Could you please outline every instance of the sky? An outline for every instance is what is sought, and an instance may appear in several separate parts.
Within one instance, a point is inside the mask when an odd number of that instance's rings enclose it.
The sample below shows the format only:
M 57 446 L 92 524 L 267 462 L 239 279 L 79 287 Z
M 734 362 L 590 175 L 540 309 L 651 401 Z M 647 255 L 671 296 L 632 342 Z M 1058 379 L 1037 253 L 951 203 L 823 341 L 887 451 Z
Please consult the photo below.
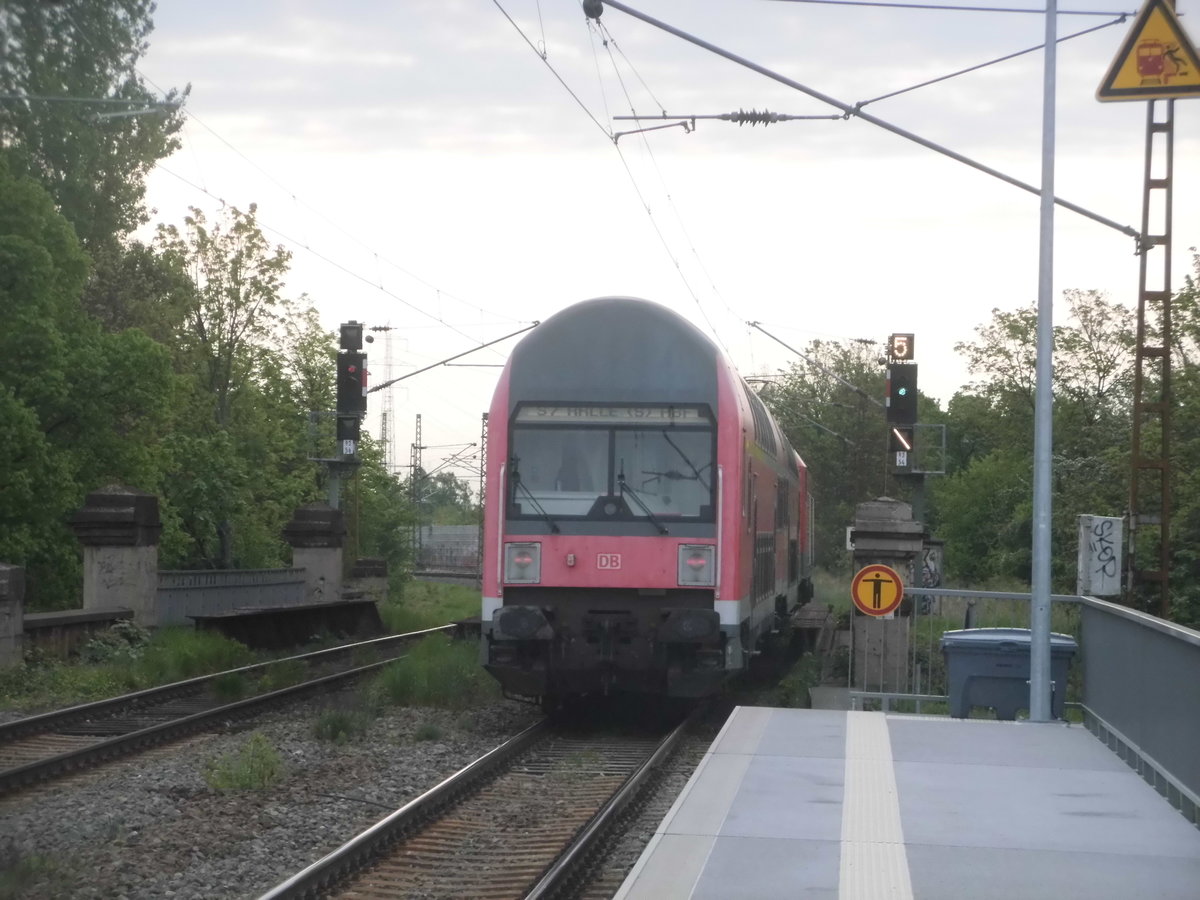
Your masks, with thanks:
M 180 222 L 191 205 L 217 217 L 223 203 L 244 209 L 254 202 L 268 238 L 294 253 L 286 293 L 310 297 L 330 331 L 346 320 L 387 328 L 368 348 L 371 381 L 380 384 L 518 331 L 578 301 L 605 295 L 636 295 L 671 307 L 715 338 L 746 377 L 787 369 L 811 340 L 884 340 L 893 332 L 914 333 L 921 391 L 944 404 L 972 378 L 955 349 L 1000 311 L 1032 306 L 1038 299 L 1039 197 L 877 127 L 610 7 L 596 24 L 585 19 L 577 0 L 259 0 L 255 2 L 160 0 L 141 74 L 161 90 L 191 84 L 182 148 L 153 170 L 147 184 L 153 222 Z M 923 87 L 917 85 L 1041 45 L 1045 15 L 764 0 L 629 0 L 629 6 L 850 106 L 862 102 L 871 115 L 1035 187 L 1041 180 L 1044 56 L 1040 50 Z M 1119 0 L 1060 1 L 1059 38 L 1097 29 L 1059 43 L 1056 72 L 1055 195 L 1122 226 L 1141 227 L 1147 102 L 1098 103 L 1094 94 L 1131 26 L 1136 8 Z M 391 458 L 404 476 L 420 414 L 424 468 L 430 471 L 474 444 L 512 338 L 371 394 L 367 428 L 379 436 L 383 409 L 390 409 Z M 1059 206 L 1054 229 L 1055 321 L 1066 321 L 1065 289 L 1094 290 L 1136 306 L 1139 267 L 1132 237 Z M 1200 97 L 1175 102 L 1173 289 L 1183 285 L 1200 232 Z M 753 127 L 713 119 L 612 138 L 640 126 L 614 116 L 713 116 L 741 109 L 820 117 Z M 1178 0 L 1180 17 L 1195 45 L 1200 0 Z M 1030 0 L 1011 0 L 1012 8 L 1038 9 Z

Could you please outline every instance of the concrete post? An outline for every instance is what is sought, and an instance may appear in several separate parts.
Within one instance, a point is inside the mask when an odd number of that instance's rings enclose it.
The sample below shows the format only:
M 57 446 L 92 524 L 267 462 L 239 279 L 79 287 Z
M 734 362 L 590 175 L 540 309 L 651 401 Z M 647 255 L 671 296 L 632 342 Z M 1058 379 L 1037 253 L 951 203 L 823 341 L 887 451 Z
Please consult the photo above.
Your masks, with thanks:
M 19 665 L 23 660 L 24 616 L 24 594 L 25 588 L 24 569 L 19 566 L 0 563 L 0 667 Z
M 293 549 L 293 567 L 305 569 L 305 599 L 307 604 L 332 603 L 342 599 L 343 542 L 347 532 L 342 512 L 324 503 L 313 503 L 298 508 L 284 530 L 284 536 Z
M 89 494 L 83 507 L 73 515 L 70 523 L 78 539 L 84 546 L 83 569 L 84 573 L 83 610 L 88 611 L 130 609 L 139 625 L 149 628 L 157 626 L 157 607 L 158 543 L 162 528 L 157 497 L 123 486 L 110 486 Z
M 855 571 L 872 564 L 886 565 L 897 572 L 904 584 L 904 599 L 894 617 L 873 617 L 857 614 L 853 617 L 853 684 L 857 689 L 892 692 L 908 691 L 910 654 L 909 615 L 912 609 L 911 589 L 920 585 L 924 541 L 923 524 L 914 520 L 910 504 L 885 497 L 857 505 L 854 526 L 853 555 Z
M 886 497 L 857 504 L 854 527 L 854 570 L 872 564 L 882 564 L 891 567 L 901 575 L 906 588 L 919 583 L 920 563 L 923 546 L 923 524 L 913 519 L 912 509 L 909 504 Z

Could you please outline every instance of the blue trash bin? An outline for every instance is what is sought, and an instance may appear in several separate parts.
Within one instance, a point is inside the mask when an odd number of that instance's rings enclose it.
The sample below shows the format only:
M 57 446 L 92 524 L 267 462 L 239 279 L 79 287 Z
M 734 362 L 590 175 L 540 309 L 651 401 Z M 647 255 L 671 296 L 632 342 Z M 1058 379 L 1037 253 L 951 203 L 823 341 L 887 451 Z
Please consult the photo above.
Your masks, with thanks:
M 944 632 L 940 645 L 946 664 L 951 717 L 967 718 L 972 706 L 985 706 L 995 710 L 998 720 L 1014 720 L 1018 711 L 1029 708 L 1029 695 L 1031 630 L 1018 628 L 980 628 Z M 1051 633 L 1052 715 L 1059 720 L 1063 717 L 1068 666 L 1079 645 L 1070 635 Z

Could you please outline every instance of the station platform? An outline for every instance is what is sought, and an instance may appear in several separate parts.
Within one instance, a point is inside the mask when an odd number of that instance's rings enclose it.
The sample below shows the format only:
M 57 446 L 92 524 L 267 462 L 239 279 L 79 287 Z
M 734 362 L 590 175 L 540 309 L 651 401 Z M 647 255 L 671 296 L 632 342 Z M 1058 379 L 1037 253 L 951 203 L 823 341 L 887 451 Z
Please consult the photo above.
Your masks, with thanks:
M 615 897 L 619 900 L 772 900 L 778 898 L 961 900 L 1123 900 L 1140 897 L 1176 900 L 1200 899 L 1200 831 L 1085 728 L 1078 725 L 923 717 L 875 712 L 739 707 L 731 716 Z

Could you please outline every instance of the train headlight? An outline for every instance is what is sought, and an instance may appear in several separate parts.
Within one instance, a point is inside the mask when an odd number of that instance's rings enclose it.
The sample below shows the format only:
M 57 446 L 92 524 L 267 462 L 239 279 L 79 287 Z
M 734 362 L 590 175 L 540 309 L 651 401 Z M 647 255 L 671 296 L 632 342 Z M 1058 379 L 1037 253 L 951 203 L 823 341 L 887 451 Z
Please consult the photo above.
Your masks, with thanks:
M 682 586 L 715 586 L 715 548 L 711 545 L 693 545 L 685 544 L 678 547 L 678 584 Z
M 540 582 L 541 554 L 541 543 L 532 542 L 528 543 L 505 543 L 504 568 L 504 579 L 506 583 L 523 584 L 535 584 Z

